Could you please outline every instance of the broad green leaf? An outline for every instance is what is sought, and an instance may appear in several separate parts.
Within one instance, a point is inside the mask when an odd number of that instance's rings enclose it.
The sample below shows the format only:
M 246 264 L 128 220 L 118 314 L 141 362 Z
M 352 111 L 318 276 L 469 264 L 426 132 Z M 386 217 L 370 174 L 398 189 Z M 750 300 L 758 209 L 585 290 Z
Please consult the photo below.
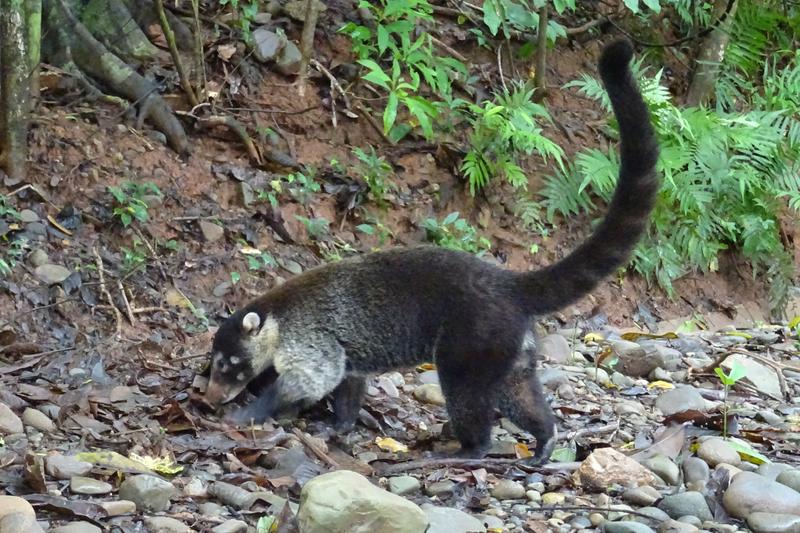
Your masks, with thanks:
M 445 218 L 442 222 L 443 225 L 447 225 L 451 224 L 456 221 L 459 217 L 459 212 L 453 212 L 448 215 Z
M 483 20 L 489 29 L 492 35 L 496 36 L 501 23 L 501 18 L 499 12 L 499 6 L 495 0 L 485 0 L 483 4 Z
M 771 462 L 767 457 L 753 449 L 751 445 L 745 441 L 735 438 L 730 438 L 727 442 L 740 456 L 743 460 L 757 465 Z
M 635 14 L 639 12 L 639 4 L 638 0 L 623 0 L 625 6 L 631 11 Z
M 371 71 L 367 75 L 363 76 L 363 79 L 387 89 L 389 89 L 391 80 L 375 61 L 367 59 L 362 59 L 357 62 Z
M 658 0 L 643 0 L 645 4 L 646 5 L 655 13 L 659 13 L 661 8 L 660 1 Z
M 398 106 L 398 97 L 396 92 L 392 91 L 389 94 L 386 107 L 384 111 L 383 118 L 384 133 L 388 133 L 394 124 L 396 119 Z
M 385 26 L 379 25 L 377 28 L 377 41 L 379 53 L 383 54 L 388 47 L 390 43 L 390 36 Z

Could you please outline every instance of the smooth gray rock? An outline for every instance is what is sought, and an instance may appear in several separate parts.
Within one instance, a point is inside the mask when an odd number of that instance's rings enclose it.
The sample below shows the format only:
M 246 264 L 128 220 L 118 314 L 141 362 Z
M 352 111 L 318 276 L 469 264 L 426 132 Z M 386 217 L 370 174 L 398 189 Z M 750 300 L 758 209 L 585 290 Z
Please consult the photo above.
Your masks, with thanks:
M 753 512 L 747 518 L 747 525 L 756 533 L 795 533 L 800 532 L 800 516 L 796 515 L 771 513 L 765 512 Z
M 146 526 L 149 533 L 189 533 L 190 529 L 189 526 L 178 520 L 170 517 L 152 516 L 148 516 L 143 518 L 144 525 Z
M 800 492 L 800 470 L 795 469 L 792 469 L 781 472 L 776 478 L 776 481 L 793 489 L 796 491 Z
M 630 521 L 617 521 L 619 522 L 606 521 L 603 525 L 603 531 L 607 533 L 655 533 L 653 529 L 646 525 L 640 522 Z
M 740 472 L 733 479 L 730 485 L 723 495 L 723 504 L 728 513 L 734 517 L 744 519 L 754 512 L 759 512 L 800 515 L 800 493 L 783 484 L 765 478 L 755 473 L 749 472 Z
M 0 533 L 45 533 L 34 517 L 22 512 L 14 512 L 0 517 Z
M 525 487 L 521 484 L 509 479 L 500 479 L 491 490 L 491 495 L 500 500 L 522 499 L 526 498 Z
M 629 488 L 623 493 L 622 498 L 629 503 L 638 506 L 647 506 L 651 505 L 658 500 L 661 496 L 660 492 L 655 488 L 645 485 L 645 486 Z
M 706 483 L 710 477 L 710 469 L 707 463 L 701 459 L 696 457 L 688 457 L 683 461 L 682 465 L 684 476 L 684 482 L 699 482 Z
M 265 63 L 275 59 L 286 44 L 286 38 L 277 34 L 265 27 L 259 27 L 252 32 L 254 46 L 253 51 L 253 56 L 260 62 Z
M 286 44 L 281 51 L 275 64 L 276 70 L 282 74 L 287 75 L 293 75 L 298 74 L 302 57 L 302 55 L 298 47 L 291 41 L 287 41 Z
M 78 459 L 72 456 L 54 455 L 50 455 L 45 458 L 45 472 L 53 478 L 63 480 L 67 480 L 75 476 L 83 476 L 89 473 L 92 469 L 92 464 Z
M 419 480 L 417 478 L 406 475 L 389 478 L 388 483 L 389 492 L 399 495 L 404 495 L 416 492 L 420 489 L 421 485 Z
M 637 510 L 637 513 L 644 514 L 648 516 L 652 520 L 656 523 L 661 523 L 670 520 L 670 517 L 662 510 L 655 507 L 647 506 L 649 507 L 643 507 Z M 634 515 L 633 520 L 639 521 L 648 520 L 645 518 L 640 516 Z
M 63 266 L 54 264 L 47 263 L 39 266 L 34 269 L 35 276 L 41 281 L 49 285 L 57 284 L 62 282 L 68 278 L 71 274 L 70 270 Z
M 657 454 L 642 461 L 641 464 L 649 469 L 670 485 L 678 485 L 680 478 L 680 472 L 678 466 L 668 457 L 662 454 Z
M 9 407 L 2 403 L 0 403 L 0 435 L 7 435 L 11 434 L 22 433 L 24 430 L 23 422 Z
M 445 507 L 438 507 L 428 504 L 424 504 L 421 508 L 425 513 L 429 522 L 429 526 L 426 533 L 483 533 L 486 529 L 481 521 L 474 517 L 458 509 Z
M 705 411 L 709 408 L 708 403 L 694 387 L 688 386 L 681 386 L 664 392 L 657 398 L 655 405 L 665 416 L 667 416 L 688 410 L 694 410 Z
M 539 355 L 543 358 L 555 363 L 563 363 L 567 361 L 571 354 L 571 349 L 568 342 L 563 336 L 556 334 L 551 334 L 542 338 L 537 341 L 537 350 Z
M 757 467 L 757 472 L 758 474 L 768 479 L 772 480 L 776 480 L 779 474 L 787 470 L 792 470 L 792 467 L 788 465 L 779 463 L 763 463 Z
M 100 528 L 88 522 L 81 521 L 77 522 L 74 522 L 50 529 L 50 533 L 101 533 L 102 531 Z M 159 532 L 152 532 L 155 533 L 161 533 Z
M 70 491 L 76 494 L 97 495 L 107 494 L 113 491 L 113 486 L 106 482 L 89 477 L 79 476 L 73 476 L 70 480 Z
M 712 520 L 713 517 L 703 494 L 699 492 L 690 491 L 678 493 L 665 496 L 657 506 L 667 513 L 671 518 L 676 519 L 688 515 L 695 516 L 702 520 Z
M 693 533 L 699 531 L 697 527 L 693 525 L 675 520 L 669 519 L 660 523 L 658 529 L 658 533 Z
M 119 494 L 120 499 L 134 501 L 138 510 L 146 512 L 160 512 L 169 509 L 171 498 L 177 494 L 177 489 L 169 482 L 155 476 L 144 474 L 131 476 L 120 485 Z
M 723 438 L 711 438 L 701 442 L 696 454 L 707 463 L 711 468 L 721 463 L 737 466 L 741 463 L 741 459 L 737 451 L 732 448 Z
M 56 427 L 52 420 L 43 413 L 37 409 L 31 408 L 29 407 L 24 410 L 22 417 L 23 424 L 34 428 L 40 431 L 47 433 L 53 432 L 56 428 Z

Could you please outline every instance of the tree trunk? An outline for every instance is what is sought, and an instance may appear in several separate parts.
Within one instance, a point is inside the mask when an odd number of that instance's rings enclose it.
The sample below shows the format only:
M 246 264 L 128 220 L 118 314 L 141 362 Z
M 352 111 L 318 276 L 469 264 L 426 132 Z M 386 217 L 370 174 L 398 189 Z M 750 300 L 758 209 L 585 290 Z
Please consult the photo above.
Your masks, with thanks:
M 27 57 L 26 34 L 26 17 L 25 0 L 0 0 L 0 166 L 7 174 L 6 185 L 14 185 L 26 178 L 27 136 L 29 117 L 30 81 L 30 64 Z
M 42 4 L 41 0 L 25 0 L 27 21 L 26 26 L 28 53 L 28 69 L 30 73 L 31 102 L 31 112 L 35 106 L 39 96 L 39 76 L 41 59 L 42 17 Z
M 548 21 L 549 15 L 547 2 L 538 10 L 539 19 L 538 23 L 537 46 L 535 63 L 534 80 L 535 91 L 533 98 L 534 102 L 539 102 L 543 100 L 547 94 L 546 79 L 547 34 Z
M 725 20 L 709 33 L 703 41 L 696 59 L 696 69 L 686 97 L 686 105 L 691 106 L 706 105 L 712 98 L 721 62 L 722 63 L 729 40 L 729 31 L 739 2 L 734 2 L 730 9 Z M 728 5 L 728 0 L 715 0 L 713 21 L 718 20 L 723 14 Z

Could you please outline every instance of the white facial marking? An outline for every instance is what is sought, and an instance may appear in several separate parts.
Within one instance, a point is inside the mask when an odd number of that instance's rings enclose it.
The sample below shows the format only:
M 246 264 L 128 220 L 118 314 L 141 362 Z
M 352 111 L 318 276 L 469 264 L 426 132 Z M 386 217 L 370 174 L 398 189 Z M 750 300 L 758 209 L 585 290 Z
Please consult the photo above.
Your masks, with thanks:
M 244 373 L 238 373 L 236 377 L 237 381 L 243 381 L 245 377 Z
M 258 314 L 254 312 L 250 312 L 245 315 L 243 319 L 242 324 L 243 331 L 250 333 L 253 333 L 257 330 L 261 323 L 261 320 Z
M 230 358 L 230 363 L 233 365 L 238 365 L 240 362 L 241 361 L 239 357 L 235 356 L 234 356 Z

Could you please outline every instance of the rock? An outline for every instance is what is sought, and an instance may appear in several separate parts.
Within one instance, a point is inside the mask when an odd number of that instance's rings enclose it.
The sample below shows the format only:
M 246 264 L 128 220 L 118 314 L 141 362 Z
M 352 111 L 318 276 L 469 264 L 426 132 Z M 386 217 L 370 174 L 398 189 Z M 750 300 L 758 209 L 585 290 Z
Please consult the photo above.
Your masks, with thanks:
M 290 17 L 301 22 L 305 20 L 306 8 L 306 4 L 305 0 L 290 0 L 283 6 L 283 11 Z M 316 1 L 316 7 L 319 13 L 321 13 L 327 10 L 327 6 L 321 1 Z
M 425 487 L 425 492 L 428 496 L 435 497 L 433 496 L 442 497 L 446 497 L 452 494 L 455 487 L 455 482 L 449 479 L 445 479 L 437 482 L 431 483 Z
M 5 435 L 18 433 L 22 433 L 24 429 L 22 421 L 9 407 L 2 403 L 0 403 L 0 434 Z
M 678 466 L 668 457 L 662 454 L 657 454 L 642 461 L 641 464 L 649 469 L 670 485 L 677 485 L 680 480 L 680 472 Z
M 758 474 L 768 479 L 772 480 L 776 480 L 779 474 L 787 470 L 791 470 L 793 468 L 789 465 L 778 463 L 763 463 L 758 467 L 757 472 Z
M 234 519 L 230 519 L 218 525 L 211 529 L 211 533 L 246 533 L 248 530 L 248 524 L 243 521 Z
M 626 400 L 621 400 L 614 406 L 614 410 L 617 415 L 622 416 L 633 414 L 645 416 L 646 412 L 643 404 L 639 402 Z
M 197 507 L 202 515 L 208 517 L 218 517 L 226 513 L 226 508 L 214 502 L 203 502 Z
M 525 487 L 519 483 L 509 479 L 500 479 L 491 490 L 491 495 L 500 500 L 504 500 L 521 499 L 525 498 Z
M 712 520 L 713 517 L 702 493 L 693 491 L 678 493 L 665 496 L 657 506 L 667 513 L 671 518 L 676 519 L 688 515 L 696 516 L 702 520 Z
M 800 532 L 800 516 L 796 515 L 762 512 L 753 512 L 747 518 L 747 525 L 756 533 L 795 533 Z
M 547 492 L 541 495 L 541 503 L 544 505 L 561 505 L 565 503 L 566 498 L 565 494 L 558 492 Z
M 117 501 L 99 502 L 99 505 L 104 508 L 109 516 L 115 516 L 127 514 L 136 514 L 136 506 L 134 502 L 127 500 L 115 500 Z
M 728 372 L 733 364 L 737 364 L 745 369 L 745 379 L 754 385 L 761 392 L 777 398 L 783 397 L 778 376 L 773 369 L 743 354 L 733 353 L 721 364 Z
M 665 381 L 670 383 L 674 381 L 670 373 L 662 368 L 661 367 L 657 367 L 651 372 L 649 377 L 651 381 Z
M 542 496 L 541 492 L 534 490 L 527 490 L 525 494 L 528 501 L 536 503 L 540 503 L 542 500 Z
M 29 209 L 24 209 L 19 212 L 19 219 L 21 223 L 26 223 L 39 222 L 40 218 L 37 213 Z
M 174 518 L 157 516 L 147 516 L 143 518 L 143 522 L 149 533 L 189 533 L 190 529 L 189 526 Z
M 684 474 L 684 478 L 685 482 L 700 482 L 705 483 L 709 480 L 710 474 L 710 470 L 708 464 L 700 458 L 694 457 L 688 457 L 683 462 L 682 466 Z
M 35 518 L 25 513 L 19 512 L 14 512 L 3 516 L 0 519 L 0 533 L 44 533 L 44 531 L 38 523 Z
M 10 514 L 19 513 L 32 518 L 35 518 L 35 513 L 33 507 L 25 499 L 13 496 L 0 495 L 0 519 Z
M 52 420 L 43 413 L 37 409 L 31 408 L 26 408 L 22 416 L 22 420 L 23 424 L 34 428 L 40 431 L 48 433 L 54 431 L 56 428 Z
M 170 505 L 170 499 L 177 494 L 177 489 L 170 483 L 160 478 L 150 475 L 143 474 L 132 476 L 128 478 L 120 485 L 119 494 L 120 499 L 130 500 L 134 502 L 138 510 L 146 512 L 159 512 L 167 510 Z
M 208 242 L 214 242 L 218 240 L 224 236 L 224 228 L 221 226 L 212 222 L 205 220 L 199 220 L 198 224 L 205 241 Z
M 45 472 L 52 477 L 56 479 L 65 480 L 72 478 L 74 476 L 82 476 L 88 474 L 92 469 L 92 464 L 87 462 L 81 461 L 72 456 L 65 456 L 57 454 L 55 455 L 50 455 L 45 458 Z
M 413 392 L 413 396 L 420 402 L 425 403 L 442 406 L 446 404 L 440 385 L 431 383 L 418 386 Z
M 384 376 L 379 376 L 377 382 L 378 387 L 384 391 L 388 397 L 393 398 L 398 398 L 400 395 L 399 391 L 394 383 L 388 377 Z
M 675 520 L 669 519 L 660 523 L 658 529 L 658 533 L 692 533 L 698 531 L 697 527 L 693 525 Z
M 655 359 L 658 363 L 657 366 L 668 371 L 675 371 L 679 369 L 682 363 L 683 354 L 679 350 L 668 347 L 658 342 L 654 342 L 643 346 L 646 353 L 646 357 Z
M 698 518 L 694 516 L 690 515 L 686 515 L 677 519 L 678 522 L 684 523 L 693 526 L 698 529 L 702 526 L 703 522 Z
M 232 288 L 234 284 L 230 281 L 224 281 L 219 283 L 213 288 L 212 293 L 215 297 L 220 298 L 227 294 Z
M 41 248 L 37 248 L 31 252 L 28 258 L 29 263 L 35 268 L 47 263 L 49 260 L 48 254 Z
M 287 75 L 293 75 L 298 74 L 301 65 L 302 56 L 300 50 L 292 41 L 287 41 L 285 46 L 281 51 L 275 65 L 276 70 L 282 74 Z
M 603 525 L 603 531 L 607 533 L 655 533 L 653 529 L 646 525 L 639 522 L 629 521 L 622 521 L 616 522 L 606 521 Z
M 701 442 L 697 451 L 697 455 L 706 462 L 709 466 L 714 467 L 721 463 L 729 464 L 735 466 L 741 464 L 741 459 L 738 453 L 722 438 L 710 438 Z
M 35 268 L 34 273 L 37 278 L 44 283 L 51 285 L 61 283 L 69 277 L 71 273 L 69 269 L 60 265 L 46 263 Z
M 543 358 L 555 363 L 563 363 L 567 361 L 571 354 L 571 350 L 567 341 L 563 336 L 556 334 L 551 334 L 540 339 L 537 343 L 537 350 L 539 355 Z
M 796 491 L 800 492 L 800 470 L 792 469 L 780 473 L 775 479 L 777 482 L 787 486 L 795 490 Z
M 370 533 L 376 531 L 388 533 L 418 533 L 424 531 L 428 524 L 428 517 L 419 507 L 405 499 L 372 485 L 367 478 L 354 472 L 343 470 L 339 470 L 320 475 L 307 482 L 302 488 L 297 523 L 302 533 Z
M 757 412 L 757 418 L 759 418 L 768 424 L 772 426 L 777 426 L 783 423 L 784 421 L 783 417 L 777 415 L 774 411 L 765 409 Z
M 655 522 L 660 523 L 670 520 L 669 516 L 662 510 L 655 507 L 647 506 L 649 507 L 643 507 L 637 510 L 638 513 L 645 515 Z M 633 517 L 638 520 L 644 517 Z
M 612 383 L 616 386 L 621 389 L 626 389 L 635 386 L 636 381 L 631 377 L 625 375 L 615 371 L 611 374 L 610 378 Z
M 388 483 L 389 492 L 399 495 L 404 495 L 416 492 L 420 489 L 421 485 L 420 482 L 417 478 L 406 475 L 389 478 Z
M 94 495 L 107 494 L 113 491 L 113 486 L 110 484 L 93 478 L 81 476 L 73 476 L 70 480 L 70 489 L 73 493 L 80 494 Z
M 485 528 L 499 531 L 503 531 L 504 524 L 502 520 L 495 516 L 487 514 L 475 515 L 475 518 L 479 520 L 483 524 Z
M 658 409 L 666 416 L 689 410 L 706 411 L 709 407 L 708 403 L 693 386 L 681 386 L 674 389 L 668 390 L 662 393 L 657 399 L 655 404 Z
M 607 387 L 613 385 L 608 374 L 605 370 L 598 368 L 591 367 L 585 369 L 585 375 L 591 380 L 599 384 Z
M 628 487 L 633 486 L 650 485 L 656 481 L 655 476 L 647 469 L 634 460 L 611 448 L 601 448 L 592 452 L 581 464 L 573 476 L 575 482 L 592 491 L 604 492 L 608 486 L 615 483 Z
M 542 386 L 555 391 L 560 385 L 569 385 L 569 379 L 565 371 L 557 368 L 543 368 L 538 371 L 538 374 Z
M 445 507 L 438 507 L 428 504 L 423 504 L 422 509 L 429 520 L 429 526 L 425 533 L 481 533 L 485 532 L 485 527 L 478 519 L 458 509 Z
M 611 342 L 613 352 L 617 355 L 619 363 L 614 367 L 620 372 L 628 376 L 635 377 L 645 377 L 655 368 L 660 365 L 657 357 L 648 357 L 644 349 L 637 343 L 624 340 L 616 340 Z
M 286 44 L 287 40 L 284 36 L 279 35 L 265 27 L 259 27 L 253 31 L 252 35 L 254 44 L 253 49 L 253 55 L 258 62 L 266 63 L 274 60 Z
M 649 506 L 662 497 L 659 491 L 649 486 L 643 486 L 641 487 L 637 487 L 626 489 L 622 496 L 626 502 L 639 506 Z
M 102 533 L 102 530 L 98 527 L 91 523 L 83 521 L 74 522 L 50 529 L 50 533 Z M 150 533 L 162 533 L 153 531 Z

